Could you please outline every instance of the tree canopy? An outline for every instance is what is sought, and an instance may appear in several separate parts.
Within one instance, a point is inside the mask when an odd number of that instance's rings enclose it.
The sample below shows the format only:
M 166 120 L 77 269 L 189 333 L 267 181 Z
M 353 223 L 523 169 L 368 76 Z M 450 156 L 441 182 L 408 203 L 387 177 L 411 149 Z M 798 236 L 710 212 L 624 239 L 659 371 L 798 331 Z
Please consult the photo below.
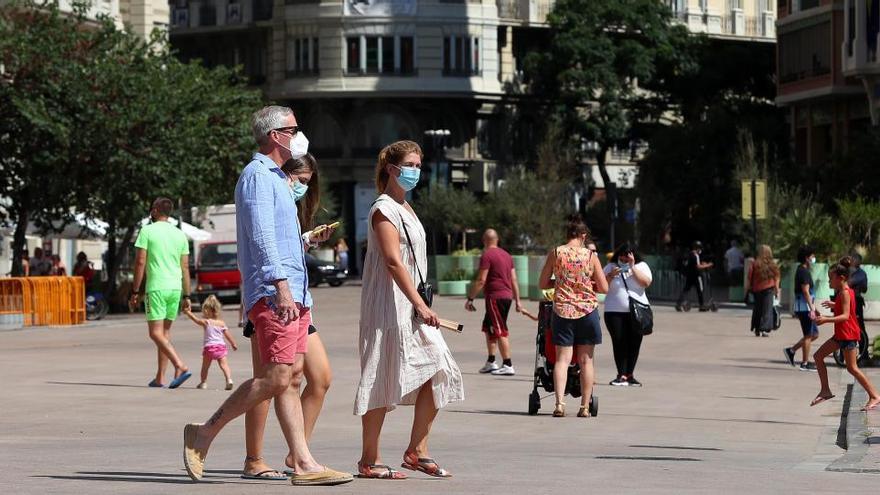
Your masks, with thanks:
M 108 267 L 113 285 L 117 257 L 130 239 L 139 221 L 146 216 L 151 201 L 161 195 L 183 204 L 205 204 L 230 201 L 240 167 L 254 147 L 249 128 L 250 114 L 262 104 L 260 94 L 245 87 L 245 79 L 236 71 L 220 67 L 208 70 L 196 61 L 184 64 L 173 57 L 160 31 L 145 40 L 127 31 L 117 29 L 111 18 L 87 19 L 85 5 L 75 4 L 73 13 L 62 13 L 55 2 L 39 4 L 28 1 L 4 5 L 0 10 L 0 164 L 3 172 L 0 194 L 11 199 L 7 220 L 16 223 L 15 258 L 18 262 L 28 221 L 71 220 L 75 212 L 108 222 Z

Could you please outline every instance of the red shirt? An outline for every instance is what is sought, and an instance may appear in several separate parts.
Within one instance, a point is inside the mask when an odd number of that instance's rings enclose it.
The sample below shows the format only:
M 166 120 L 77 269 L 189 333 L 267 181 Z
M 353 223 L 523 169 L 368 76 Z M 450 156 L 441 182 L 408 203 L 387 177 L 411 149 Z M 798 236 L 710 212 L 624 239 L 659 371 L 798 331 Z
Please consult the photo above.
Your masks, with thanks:
M 501 248 L 497 247 L 485 249 L 480 260 L 479 270 L 488 269 L 488 272 L 484 289 L 485 297 L 489 299 L 513 299 L 512 275 L 512 271 L 514 267 L 511 255 Z
M 850 287 L 844 286 L 849 295 L 850 300 L 849 305 L 849 318 L 844 322 L 839 322 L 834 324 L 834 338 L 838 340 L 860 340 L 861 332 L 856 313 L 856 302 L 854 292 Z M 843 314 L 842 300 L 844 299 L 838 295 L 835 300 L 834 312 L 835 316 Z

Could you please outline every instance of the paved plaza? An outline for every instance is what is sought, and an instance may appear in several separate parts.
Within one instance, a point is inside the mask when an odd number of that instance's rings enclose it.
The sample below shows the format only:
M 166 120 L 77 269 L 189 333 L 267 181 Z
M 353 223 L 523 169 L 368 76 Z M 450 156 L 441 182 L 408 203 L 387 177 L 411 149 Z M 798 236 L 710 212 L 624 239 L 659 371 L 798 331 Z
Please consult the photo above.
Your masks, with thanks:
M 193 484 L 183 470 L 181 452 L 183 424 L 206 419 L 229 393 L 221 390 L 222 375 L 216 367 L 210 371 L 209 390 L 196 390 L 196 375 L 179 390 L 146 388 L 155 368 L 155 351 L 141 315 L 117 316 L 75 328 L 34 328 L 0 333 L 0 355 L 4 382 L 0 419 L 0 494 L 84 493 L 141 494 L 177 493 L 256 494 L 304 491 L 309 493 L 540 494 L 556 491 L 593 493 L 772 493 L 823 490 L 850 493 L 877 487 L 878 475 L 825 470 L 846 451 L 836 446 L 847 377 L 832 365 L 830 377 L 839 398 L 814 408 L 807 406 L 818 390 L 817 374 L 798 371 L 783 361 L 782 345 L 794 343 L 800 332 L 796 321 L 786 318 L 780 331 L 765 339 L 748 333 L 748 311 L 724 308 L 718 313 L 676 313 L 669 307 L 656 307 L 656 333 L 645 340 L 636 374 L 645 388 L 613 388 L 606 384 L 615 376 L 609 336 L 597 352 L 597 394 L 601 404 L 598 418 L 574 418 L 578 401 L 568 398 L 569 418 L 552 419 L 553 397 L 544 400 L 538 417 L 525 415 L 533 374 L 535 326 L 529 319 L 511 314 L 511 336 L 516 377 L 493 377 L 476 373 L 486 357 L 479 325 L 482 313 L 465 313 L 461 298 L 437 298 L 436 308 L 441 317 L 463 321 L 464 334 L 444 334 L 465 376 L 466 399 L 441 412 L 431 436 L 431 454 L 455 476 L 447 481 L 412 473 L 408 481 L 361 480 L 336 488 L 295 488 L 285 482 L 246 481 L 239 478 L 244 455 L 242 418 L 230 424 L 215 442 L 206 463 L 205 482 Z M 320 462 L 354 473 L 360 447 L 360 420 L 351 413 L 359 372 L 357 344 L 360 287 L 315 289 L 315 317 L 333 365 L 334 380 L 311 446 Z M 383 461 L 398 466 L 408 439 L 411 408 L 400 408 L 388 416 L 383 435 Z M 202 336 L 199 327 L 179 318 L 172 333 L 175 346 L 197 375 Z M 280 468 L 286 450 L 274 415 L 268 423 L 266 457 L 273 467 Z M 236 384 L 250 376 L 248 340 L 238 337 L 240 350 L 229 355 Z M 228 310 L 226 321 L 233 325 L 238 311 Z M 823 341 L 831 329 L 822 327 Z

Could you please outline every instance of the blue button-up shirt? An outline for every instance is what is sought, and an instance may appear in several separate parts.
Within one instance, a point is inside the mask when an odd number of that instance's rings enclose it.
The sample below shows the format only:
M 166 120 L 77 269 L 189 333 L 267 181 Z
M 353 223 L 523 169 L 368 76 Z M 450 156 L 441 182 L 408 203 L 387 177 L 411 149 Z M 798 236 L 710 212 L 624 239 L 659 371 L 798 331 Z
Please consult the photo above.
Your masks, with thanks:
M 275 281 L 286 279 L 294 301 L 306 307 L 312 307 L 312 299 L 308 289 L 308 278 L 303 244 L 297 214 L 297 208 L 288 184 L 276 163 L 264 154 L 256 153 L 240 175 L 235 191 L 238 266 L 242 276 L 244 306 L 247 313 L 261 298 L 276 296 Z

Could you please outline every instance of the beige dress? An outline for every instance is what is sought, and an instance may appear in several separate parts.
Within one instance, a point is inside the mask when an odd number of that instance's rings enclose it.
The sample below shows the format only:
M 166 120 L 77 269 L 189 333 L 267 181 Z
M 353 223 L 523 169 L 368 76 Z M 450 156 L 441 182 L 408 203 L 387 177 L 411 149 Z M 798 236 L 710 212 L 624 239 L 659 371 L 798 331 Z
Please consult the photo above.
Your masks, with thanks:
M 401 256 L 416 286 L 419 282 L 415 266 L 416 260 L 423 276 L 427 274 L 426 239 L 425 232 L 419 220 L 403 206 L 386 195 L 381 195 L 371 209 L 368 219 L 368 246 L 364 264 L 359 343 L 361 374 L 354 406 L 354 414 L 361 415 L 372 409 L 385 407 L 392 411 L 397 405 L 414 405 L 419 387 L 427 382 L 431 383 L 435 407 L 439 409 L 451 402 L 463 400 L 464 394 L 461 373 L 439 329 L 425 325 L 416 319 L 413 306 L 393 280 L 383 260 L 372 224 L 372 216 L 378 209 L 399 231 Z M 405 222 L 416 256 L 414 260 L 400 222 Z

